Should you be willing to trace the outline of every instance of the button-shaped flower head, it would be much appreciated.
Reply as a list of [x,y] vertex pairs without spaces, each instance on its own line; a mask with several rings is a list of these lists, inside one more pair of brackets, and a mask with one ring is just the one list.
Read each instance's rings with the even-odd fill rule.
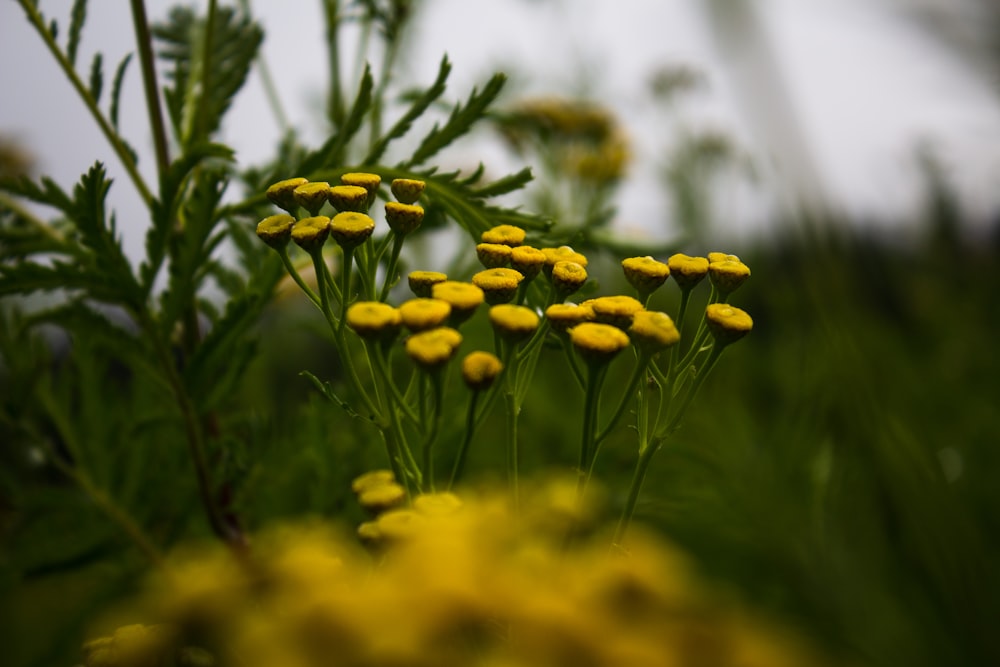
[[450,321],[453,326],[457,326],[469,318],[475,311],[478,306],[484,302],[485,296],[482,289],[471,283],[447,280],[433,285],[431,293],[433,298],[445,301],[451,306],[452,310]]
[[522,274],[512,269],[504,268],[494,268],[481,271],[473,275],[472,282],[483,291],[486,302],[492,305],[509,302],[514,296],[523,278]]
[[492,243],[506,245],[510,247],[516,247],[522,245],[526,237],[526,231],[518,226],[506,225],[499,225],[485,231],[481,235],[481,241],[485,243]]
[[341,177],[341,183],[344,185],[352,185],[362,187],[368,192],[368,197],[365,210],[368,210],[374,202],[382,179],[376,174],[361,172],[344,173]]
[[294,195],[294,190],[301,185],[308,183],[307,178],[297,177],[280,181],[267,188],[266,196],[272,203],[286,211],[294,216],[299,206]]
[[272,248],[279,249],[286,247],[291,239],[291,235],[292,229],[296,222],[295,218],[288,214],[277,214],[265,218],[258,223],[256,230],[256,234],[261,240]]
[[385,216],[388,226],[398,235],[406,235],[418,229],[422,223],[424,216],[424,210],[421,206],[396,202],[386,202],[385,207]]
[[492,243],[479,243],[476,247],[477,256],[481,264],[487,268],[496,268],[505,267],[509,264],[512,253],[512,248],[504,244]]
[[337,212],[353,211],[364,213],[367,209],[367,204],[368,192],[363,187],[351,185],[338,185],[330,188],[328,198],[331,204]]
[[411,291],[416,297],[429,298],[432,296],[432,289],[435,284],[441,283],[447,281],[447,275],[443,273],[434,271],[414,271],[408,274],[408,284]]
[[590,364],[599,365],[610,362],[619,352],[627,347],[629,343],[629,338],[622,330],[611,325],[593,322],[586,322],[573,327],[569,332],[571,342],[582,358]]
[[722,303],[715,303],[708,306],[706,310],[706,323],[717,344],[721,346],[726,346],[742,338],[752,330],[753,324],[752,318],[744,310]]
[[330,233],[341,248],[350,249],[354,248],[366,241],[372,234],[375,226],[372,218],[366,214],[355,212],[342,212],[335,215],[330,224]]
[[632,324],[627,331],[634,345],[647,354],[654,354],[679,342],[680,334],[671,318],[666,313],[651,311],[641,311],[634,314]]
[[405,348],[408,355],[418,366],[427,371],[437,370],[443,367],[454,355],[462,341],[462,335],[454,329],[446,327],[439,327],[412,335],[406,341]]
[[552,329],[558,332],[564,332],[584,322],[590,322],[594,320],[595,315],[592,307],[588,304],[555,304],[548,307],[544,313],[549,322]]
[[540,250],[531,246],[522,245],[511,249],[510,260],[510,266],[521,273],[525,279],[529,281],[535,278],[541,271],[546,262],[546,255]]
[[325,216],[314,216],[301,219],[294,224],[291,233],[292,240],[309,253],[320,249],[330,234],[330,219]]
[[462,362],[462,376],[467,386],[474,391],[482,391],[488,389],[503,370],[503,365],[499,358],[491,353],[483,351],[474,351],[465,356]]
[[643,257],[634,257],[623,259],[622,264],[624,274],[628,282],[637,290],[641,299],[645,299],[650,294],[660,287],[666,281],[670,274],[670,269],[668,265],[649,256]]
[[606,296],[591,299],[586,302],[594,311],[596,321],[616,326],[624,331],[630,327],[635,314],[644,310],[643,304],[633,297],[622,295]]
[[398,201],[404,204],[415,204],[419,199],[425,189],[426,184],[422,180],[399,178],[392,181],[390,187],[391,191]]
[[293,194],[296,202],[308,211],[313,216],[317,216],[323,205],[327,203],[329,197],[330,187],[327,182],[307,182],[300,185],[293,190]]
[[505,304],[491,306],[489,313],[489,318],[494,329],[502,339],[516,343],[527,339],[537,330],[540,318],[532,309],[524,306]]
[[400,304],[399,309],[403,325],[412,332],[418,332],[442,326],[448,319],[451,313],[451,306],[446,302],[438,299],[417,297]]
[[690,290],[703,280],[708,271],[708,259],[701,257],[691,257],[681,253],[670,256],[667,262],[672,276],[682,290]]
[[353,304],[347,309],[346,320],[347,324],[360,338],[371,341],[385,341],[394,339],[399,331],[402,320],[400,311],[388,304],[376,301],[360,301]]
[[584,266],[574,261],[564,261],[558,262],[553,266],[550,277],[558,299],[562,300],[579,290],[586,282],[588,278],[588,274]]
[[551,276],[552,270],[556,263],[563,261],[568,261],[575,262],[585,268],[587,267],[588,263],[586,256],[575,251],[570,246],[562,246],[557,248],[542,248],[541,251],[545,254],[546,260],[543,269],[548,276]]
[[726,258],[721,260],[710,262],[708,269],[710,279],[715,288],[723,301],[750,277],[751,273],[749,267],[737,258],[733,259]]

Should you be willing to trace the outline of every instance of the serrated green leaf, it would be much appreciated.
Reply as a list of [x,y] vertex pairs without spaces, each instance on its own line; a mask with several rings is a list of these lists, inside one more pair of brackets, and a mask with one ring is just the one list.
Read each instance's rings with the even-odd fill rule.
[[110,117],[111,124],[116,131],[119,127],[119,121],[120,97],[125,73],[133,55],[130,51],[122,60],[117,67],[114,77],[111,94]]
[[48,178],[42,178],[40,187],[27,177],[0,179],[0,189],[35,202],[56,208],[65,213],[70,213],[72,208],[72,199],[55,182]]
[[499,73],[493,76],[480,93],[473,89],[465,105],[456,104],[446,124],[441,128],[437,123],[423,140],[412,157],[401,165],[402,168],[410,168],[423,163],[464,134],[479,120],[484,116],[488,108],[500,93],[506,81],[506,75]]
[[76,291],[83,291],[97,300],[113,303],[119,302],[120,294],[119,287],[102,276],[98,275],[75,264],[68,264],[64,262],[55,261],[47,266],[31,262],[23,262],[13,265],[0,265],[0,296],[11,295],[27,295],[35,292]]
[[103,86],[103,77],[102,54],[98,52],[94,56],[91,67],[89,83],[91,95],[95,103],[99,102]]
[[[67,57],[71,65],[75,66],[76,58],[83,27],[86,19],[87,0],[75,0],[71,12],[71,22],[68,36],[67,53]],[[56,36],[53,30],[53,38]]]
[[51,36],[54,41],[58,38],[58,24],[56,20],[52,19],[49,24],[48,29]]
[[420,94],[412,103],[406,113],[374,144],[360,164],[373,164],[379,161],[390,143],[394,140],[403,136],[411,129],[413,122],[419,118],[427,109],[434,102],[445,92],[447,79],[451,70],[451,64],[446,55],[440,63],[437,77],[433,84]]
[[527,167],[520,171],[497,180],[480,187],[472,189],[472,194],[477,197],[482,198],[487,198],[499,196],[505,194],[521,189],[533,180],[531,168]]
[[369,65],[366,64],[359,86],[359,90],[350,112],[342,125],[327,141],[321,148],[308,156],[301,165],[299,171],[306,174],[311,174],[321,169],[339,165],[344,161],[344,151],[348,143],[361,127],[365,115],[371,107],[374,84]]

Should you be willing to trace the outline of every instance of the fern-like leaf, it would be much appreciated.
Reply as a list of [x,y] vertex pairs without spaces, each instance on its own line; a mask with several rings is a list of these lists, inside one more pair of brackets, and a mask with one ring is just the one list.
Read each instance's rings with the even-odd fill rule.
[[92,61],[89,81],[90,93],[95,103],[99,102],[103,87],[103,78],[102,53],[96,53]]
[[473,125],[484,116],[488,108],[500,93],[506,81],[506,75],[499,73],[493,76],[480,93],[474,89],[465,105],[459,104],[455,106],[446,124],[442,127],[436,124],[424,139],[411,158],[403,163],[401,167],[410,168],[423,163],[470,130]]
[[[75,0],[71,12],[71,21],[68,36],[68,41],[66,54],[71,65],[75,66],[79,44],[83,28],[86,18],[87,0]],[[55,39],[56,31],[54,20],[51,31]]]
[[339,165],[343,162],[345,149],[348,143],[361,127],[365,116],[371,107],[374,82],[369,66],[366,64],[359,86],[358,93],[350,111],[342,126],[327,141],[322,147],[307,157],[300,166],[299,173],[312,174],[318,170]]
[[119,119],[120,97],[125,73],[133,55],[130,51],[122,60],[117,67],[114,77],[111,94],[110,114],[110,122],[116,131],[119,127]]

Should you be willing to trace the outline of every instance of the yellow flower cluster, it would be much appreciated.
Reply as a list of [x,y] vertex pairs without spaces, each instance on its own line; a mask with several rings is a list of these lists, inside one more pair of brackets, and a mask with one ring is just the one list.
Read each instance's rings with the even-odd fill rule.
[[517,516],[504,493],[459,499],[448,493],[415,498],[411,508],[385,511],[374,521],[371,534],[391,538],[373,557],[353,539],[326,524],[316,523],[273,529],[256,539],[248,560],[240,563],[218,548],[179,555],[151,585],[143,608],[210,647],[219,667],[237,663],[242,667],[369,667],[389,665],[450,667],[604,665],[639,667],[710,665],[717,667],[819,667],[826,662],[803,643],[709,592],[677,549],[637,532],[628,551],[608,551],[607,539],[577,502],[575,483],[563,481],[537,487],[527,484]]

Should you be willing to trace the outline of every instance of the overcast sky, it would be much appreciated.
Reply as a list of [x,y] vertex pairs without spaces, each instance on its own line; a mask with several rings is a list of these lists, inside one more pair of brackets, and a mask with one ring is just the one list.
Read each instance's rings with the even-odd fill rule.
[[[721,226],[739,235],[766,228],[789,189],[808,169],[783,165],[785,133],[762,97],[776,81],[787,96],[784,102],[804,141],[801,151],[811,166],[817,190],[827,202],[856,219],[912,220],[918,216],[923,190],[914,157],[919,142],[930,142],[946,166],[970,213],[984,226],[1000,208],[1000,97],[990,83],[977,79],[955,55],[903,22],[882,3],[859,0],[762,0],[757,3],[760,31],[777,78],[762,86],[746,79],[742,59],[756,57],[731,48],[731,40],[708,19],[703,0],[623,0],[613,3],[590,0],[507,1],[428,0],[419,17],[417,36],[400,75],[429,83],[445,51],[454,63],[450,98],[463,97],[499,66],[511,73],[511,91],[532,95],[583,91],[617,110],[631,135],[637,161],[620,203],[621,226],[662,231],[670,208],[655,180],[678,117],[685,126],[717,128],[734,136],[753,156],[763,177],[752,187],[736,186],[722,191],[717,210]],[[142,211],[113,155],[13,1],[0,2],[0,122],[0,133],[16,138],[37,157],[37,169],[69,187],[96,158],[105,161],[118,180],[112,197],[131,250],[141,249],[141,231],[130,233],[129,221]],[[265,53],[293,122],[310,139],[321,142],[324,129],[319,109],[326,72],[319,2],[256,2],[252,3],[267,32]],[[271,152],[279,132],[263,98],[259,80],[254,74],[232,111],[222,139],[236,147],[242,163],[260,161]],[[105,53],[106,92],[117,61],[134,47],[126,2],[92,2],[79,62],[86,68],[95,49]],[[702,71],[708,86],[689,98],[669,116],[649,96],[647,83],[656,68],[680,63]],[[150,178],[152,163],[138,71],[134,62],[123,90],[123,130],[144,156],[141,167]],[[60,19],[64,40],[71,0],[42,0],[43,11]],[[502,162],[510,158],[484,144],[473,144],[487,161]],[[171,2],[148,1],[151,19],[161,18]]]

